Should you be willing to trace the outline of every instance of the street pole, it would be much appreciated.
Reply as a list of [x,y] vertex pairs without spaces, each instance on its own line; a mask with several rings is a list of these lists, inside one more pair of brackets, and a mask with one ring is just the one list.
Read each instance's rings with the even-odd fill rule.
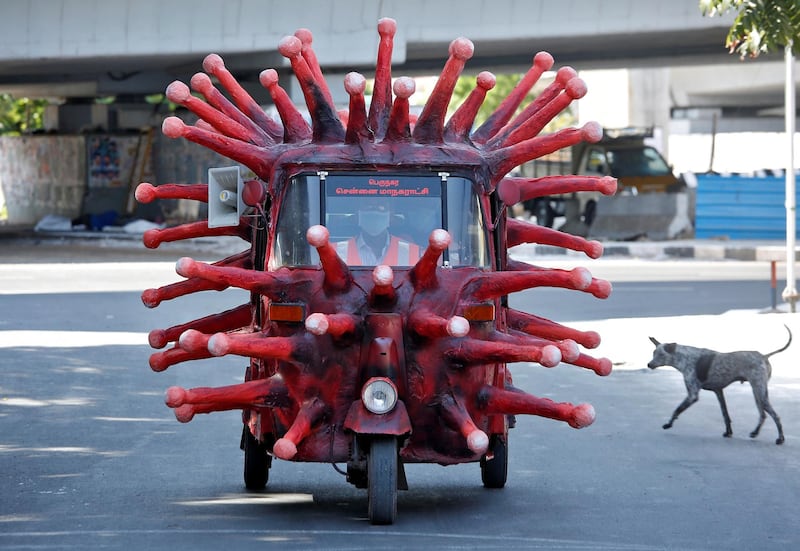
[[794,140],[796,115],[795,98],[794,67],[794,56],[792,50],[792,42],[791,39],[785,47],[786,78],[785,83],[785,124],[787,136],[788,149],[787,163],[785,177],[786,203],[786,286],[781,297],[789,303],[792,314],[796,311],[796,304],[798,297],[795,274],[796,209],[796,184],[794,160]]

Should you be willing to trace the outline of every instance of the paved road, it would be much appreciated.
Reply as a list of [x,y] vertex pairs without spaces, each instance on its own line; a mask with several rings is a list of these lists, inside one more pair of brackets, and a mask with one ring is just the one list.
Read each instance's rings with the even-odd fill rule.
[[[635,264],[599,263],[595,274],[625,274],[617,285],[621,302],[592,301],[596,311],[552,293],[535,293],[514,298],[601,332],[605,341],[597,353],[611,357],[618,366],[608,379],[565,365],[550,370],[523,363],[513,366],[517,386],[559,401],[591,402],[599,413],[596,424],[578,432],[554,421],[522,417],[512,432],[509,485],[499,492],[482,489],[477,466],[409,465],[410,492],[400,493],[398,523],[388,528],[368,526],[365,494],[349,486],[330,466],[275,462],[268,492],[254,494],[243,491],[237,413],[204,415],[185,425],[177,423],[161,399],[167,386],[223,385],[241,380],[242,360],[233,358],[177,366],[159,375],[147,369],[146,331],[233,306],[243,299],[243,294],[205,293],[203,301],[174,301],[151,311],[140,306],[138,289],[176,279],[170,263],[74,263],[0,265],[0,549],[138,548],[159,549],[279,548],[363,549],[370,547],[461,549],[796,549],[800,541],[796,509],[800,480],[796,352],[776,356],[770,396],[785,425],[787,443],[774,446],[775,428],[768,419],[758,440],[747,437],[757,418],[748,386],[738,384],[727,393],[735,431],[733,439],[722,439],[723,424],[713,395],[704,396],[668,432],[659,428],[683,396],[682,382],[674,370],[645,371],[649,330],[678,339],[705,338],[720,347],[736,343],[771,350],[783,344],[783,321],[800,334],[797,315],[758,315],[750,311],[719,314],[719,308],[737,308],[743,296],[760,293],[765,283],[739,263],[716,264],[720,284],[664,277],[671,270],[700,273],[696,268],[660,266],[661,282],[636,281]],[[665,317],[647,296],[677,295],[703,316]],[[641,317],[615,317],[623,310],[634,311]]]

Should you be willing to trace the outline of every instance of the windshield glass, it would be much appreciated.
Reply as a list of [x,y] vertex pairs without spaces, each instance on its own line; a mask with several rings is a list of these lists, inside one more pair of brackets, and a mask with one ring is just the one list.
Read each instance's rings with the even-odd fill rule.
[[629,176],[659,176],[668,175],[672,173],[670,168],[659,153],[652,147],[646,146],[641,148],[631,148],[609,149],[607,153],[612,175],[618,178]]
[[437,228],[447,229],[452,237],[451,247],[443,254],[442,262],[453,266],[468,265],[485,267],[490,265],[479,199],[470,180],[458,177],[443,179],[437,175],[337,174],[295,176],[290,182],[278,217],[270,269],[285,266],[316,265],[319,260],[316,250],[307,243],[304,235],[309,226],[321,223],[329,229],[331,241],[340,257],[351,266],[374,266],[380,264],[396,266],[413,266],[427,248],[430,233]]

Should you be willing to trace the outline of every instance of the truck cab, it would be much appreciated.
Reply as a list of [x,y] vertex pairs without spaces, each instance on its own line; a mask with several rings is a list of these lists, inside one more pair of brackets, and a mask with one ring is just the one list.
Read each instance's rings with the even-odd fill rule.
[[681,178],[675,176],[671,167],[656,148],[646,143],[646,138],[652,136],[652,132],[627,132],[606,130],[603,139],[595,144],[581,144],[574,149],[577,162],[575,174],[590,175],[612,176],[618,179],[618,193],[645,193],[654,192],[659,193],[680,191],[685,185]]
[[[603,138],[597,143],[582,143],[558,154],[559,158],[536,159],[519,168],[525,177],[538,177],[558,173],[570,173],[578,175],[611,176],[618,179],[618,194],[665,193],[677,192],[685,189],[686,185],[682,178],[675,176],[671,167],[657,149],[646,142],[653,136],[652,129],[605,129]],[[565,215],[571,227],[590,227],[595,217],[598,192],[581,192],[574,194],[540,197],[525,202],[524,208],[536,217],[539,225],[552,227],[556,217]]]

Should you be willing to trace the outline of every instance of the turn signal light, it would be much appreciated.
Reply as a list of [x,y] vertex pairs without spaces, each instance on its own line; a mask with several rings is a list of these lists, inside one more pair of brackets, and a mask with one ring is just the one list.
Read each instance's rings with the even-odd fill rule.
[[480,304],[473,304],[465,306],[462,316],[470,321],[479,322],[487,322],[495,320],[495,307],[493,303],[484,303]]
[[305,319],[305,309],[303,304],[295,303],[269,303],[268,316],[271,321],[275,321],[297,323],[302,323]]

